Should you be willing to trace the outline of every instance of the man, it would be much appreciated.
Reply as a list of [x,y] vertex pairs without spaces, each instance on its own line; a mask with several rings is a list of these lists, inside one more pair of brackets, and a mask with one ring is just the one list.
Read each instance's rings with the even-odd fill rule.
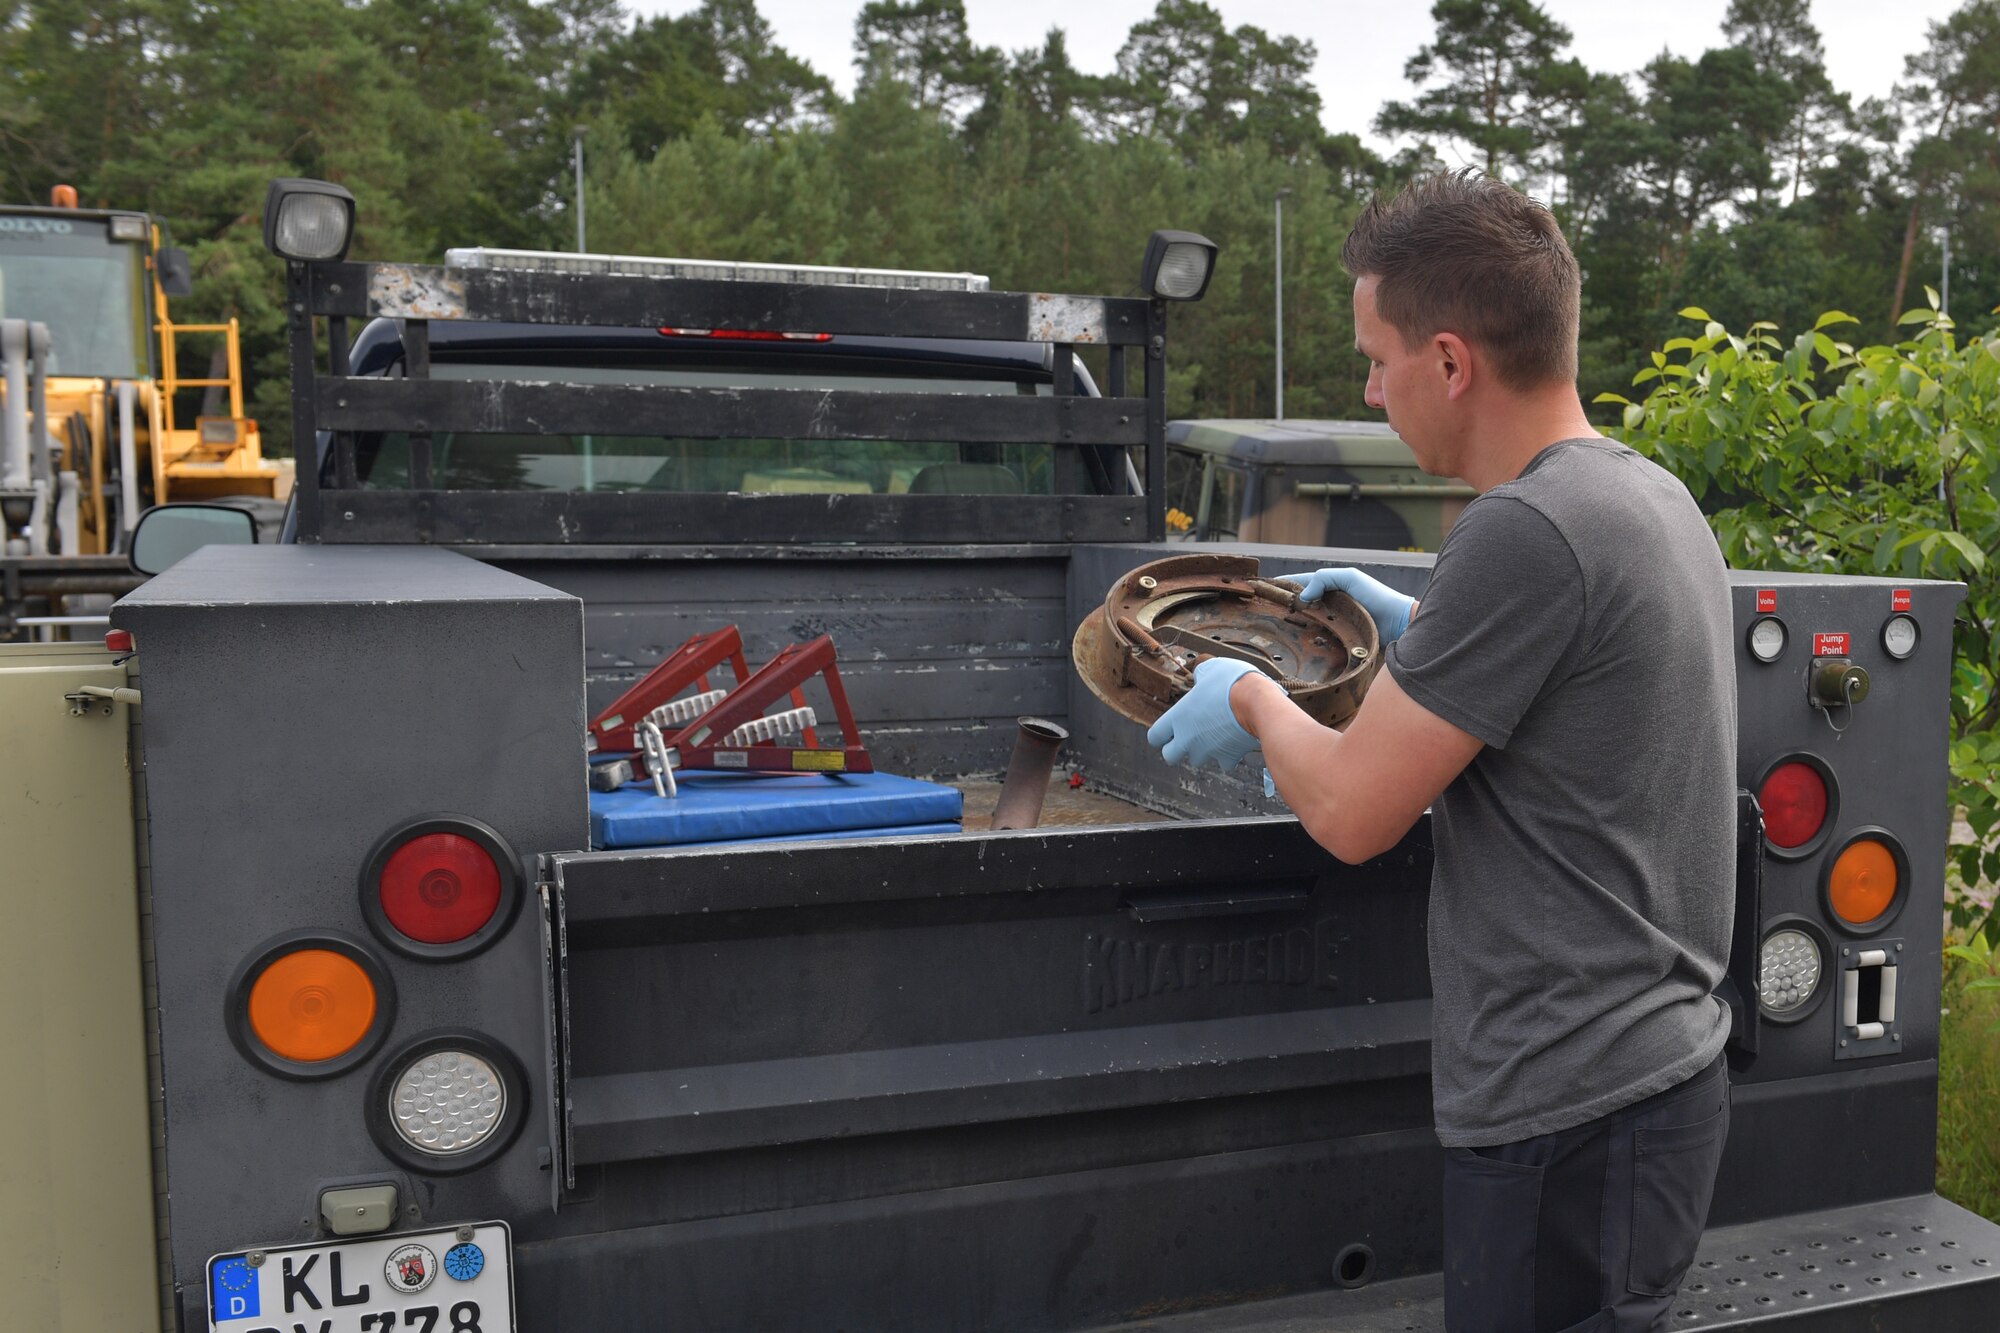
[[1711,994],[1725,967],[1733,902],[1735,706],[1729,602],[1720,552],[1688,492],[1664,470],[1592,430],[1575,389],[1580,282],[1577,264],[1550,213],[1494,179],[1462,172],[1433,177],[1368,207],[1345,244],[1359,349],[1371,362],[1367,393],[1430,474],[1460,476],[1479,491],[1442,546],[1420,606],[1354,569],[1325,569],[1300,580],[1307,601],[1339,587],[1369,611],[1387,644],[1385,666],[1344,734],[1315,724],[1266,676],[1232,659],[1204,661],[1192,689],[1148,733],[1170,761],[1234,763],[1259,746],[1278,791],[1315,839],[1346,862],[1389,850],[1429,807],[1436,855],[1429,916],[1435,1126],[1447,1152],[1444,1196],[1446,1324],[1454,1333],[1661,1328],[1704,1225],[1727,1127],[1726,1010]]

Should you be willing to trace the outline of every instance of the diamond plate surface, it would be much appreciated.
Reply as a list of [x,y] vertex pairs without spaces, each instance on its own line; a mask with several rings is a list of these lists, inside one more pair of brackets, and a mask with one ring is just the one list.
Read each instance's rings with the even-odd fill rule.
[[[1667,1327],[1675,1331],[1781,1323],[1786,1333],[1867,1328],[1952,1333],[1991,1329],[2000,1303],[2000,1227],[1933,1195],[1830,1210],[1710,1230],[1672,1307]],[[1110,1326],[1175,1333],[1444,1333],[1440,1276],[1427,1274],[1344,1291],[1333,1290]]]

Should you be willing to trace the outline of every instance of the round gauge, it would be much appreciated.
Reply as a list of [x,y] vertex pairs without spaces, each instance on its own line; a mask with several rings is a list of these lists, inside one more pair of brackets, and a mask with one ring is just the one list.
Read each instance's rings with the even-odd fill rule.
[[1884,650],[1891,657],[1899,660],[1908,658],[1915,650],[1919,637],[1918,625],[1912,617],[1902,614],[1892,615],[1882,628],[1882,642]]
[[1784,651],[1788,636],[1784,623],[1774,616],[1766,616],[1758,619],[1751,625],[1748,636],[1748,645],[1751,653],[1757,660],[1768,663],[1775,661]]

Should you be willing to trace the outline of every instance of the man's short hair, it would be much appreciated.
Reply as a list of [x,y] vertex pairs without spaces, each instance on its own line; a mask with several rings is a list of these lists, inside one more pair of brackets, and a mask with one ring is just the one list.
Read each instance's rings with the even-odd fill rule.
[[1576,380],[1580,298],[1580,269],[1549,209],[1475,168],[1418,178],[1392,197],[1376,196],[1367,206],[1343,245],[1341,261],[1352,277],[1376,277],[1376,309],[1412,349],[1442,330],[1455,333],[1478,345],[1491,359],[1501,381],[1517,390]]

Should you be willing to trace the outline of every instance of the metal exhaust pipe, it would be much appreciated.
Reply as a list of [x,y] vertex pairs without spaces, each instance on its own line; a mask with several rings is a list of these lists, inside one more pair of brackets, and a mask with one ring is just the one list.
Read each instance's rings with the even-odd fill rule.
[[1037,827],[1048,790],[1050,776],[1061,745],[1070,737],[1067,729],[1050,720],[1034,717],[1019,718],[1019,731],[991,823],[992,830],[1027,829]]

